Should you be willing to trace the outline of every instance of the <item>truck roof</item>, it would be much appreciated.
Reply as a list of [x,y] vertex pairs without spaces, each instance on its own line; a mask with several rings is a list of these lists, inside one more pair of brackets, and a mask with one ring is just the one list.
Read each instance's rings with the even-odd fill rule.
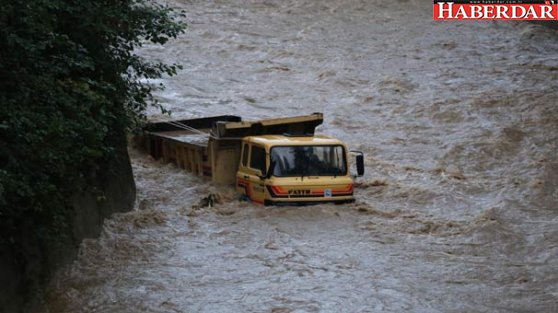
[[243,139],[249,142],[271,147],[274,146],[282,146],[305,145],[343,145],[342,141],[326,136],[322,135],[308,136],[298,136],[276,135],[262,135],[258,136],[248,136]]

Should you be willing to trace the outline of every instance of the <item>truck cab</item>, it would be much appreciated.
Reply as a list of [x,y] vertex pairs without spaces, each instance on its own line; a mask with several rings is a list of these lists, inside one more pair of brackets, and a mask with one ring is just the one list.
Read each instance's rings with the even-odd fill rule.
[[351,176],[349,168],[349,150],[342,141],[315,133],[315,128],[323,122],[323,113],[315,113],[308,115],[265,119],[246,121],[238,116],[227,115],[152,123],[146,126],[144,134],[135,139],[154,158],[173,163],[185,170],[199,176],[210,177],[214,184],[234,186],[243,198],[262,204],[296,204],[326,202],[350,202],[354,200],[353,195],[354,177],[363,175],[364,169],[363,154],[355,150],[357,175]]
[[354,201],[353,192],[353,178],[350,174],[348,160],[349,152],[345,144],[339,140],[320,135],[302,136],[274,135],[247,136],[242,140],[241,149],[241,158],[236,176],[236,189],[244,197],[254,202],[268,205],[273,204],[285,204],[321,202],[332,202],[341,203]]

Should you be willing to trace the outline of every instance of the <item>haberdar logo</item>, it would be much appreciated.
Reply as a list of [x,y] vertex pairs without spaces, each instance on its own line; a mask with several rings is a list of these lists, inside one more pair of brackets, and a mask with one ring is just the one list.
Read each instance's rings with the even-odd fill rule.
[[474,0],[464,1],[460,0],[448,1],[438,1],[434,0],[433,15],[434,20],[549,20],[558,21],[558,0],[483,0]]

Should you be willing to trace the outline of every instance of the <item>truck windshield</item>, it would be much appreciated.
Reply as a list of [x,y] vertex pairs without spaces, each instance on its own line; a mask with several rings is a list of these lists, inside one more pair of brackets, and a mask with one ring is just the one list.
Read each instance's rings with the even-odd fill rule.
[[277,177],[294,176],[336,176],[345,175],[347,171],[344,149],[341,145],[334,146],[277,146],[272,148],[270,152],[271,160],[275,162],[273,170],[273,175]]

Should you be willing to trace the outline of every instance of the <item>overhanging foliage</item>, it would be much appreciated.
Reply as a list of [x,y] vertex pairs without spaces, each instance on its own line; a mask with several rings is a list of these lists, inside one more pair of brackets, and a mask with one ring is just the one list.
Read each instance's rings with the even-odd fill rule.
[[146,42],[162,44],[184,31],[186,25],[177,18],[182,14],[149,0],[13,0],[0,5],[0,235],[4,243],[14,240],[12,236],[23,219],[32,220],[42,235],[56,235],[65,225],[69,197],[91,186],[91,178],[97,175],[105,162],[114,156],[114,141],[110,141],[116,132],[131,128],[145,119],[144,110],[152,101],[152,86],[145,82],[145,78],[157,78],[164,74],[175,75],[178,66],[147,61],[134,54],[134,50]]

